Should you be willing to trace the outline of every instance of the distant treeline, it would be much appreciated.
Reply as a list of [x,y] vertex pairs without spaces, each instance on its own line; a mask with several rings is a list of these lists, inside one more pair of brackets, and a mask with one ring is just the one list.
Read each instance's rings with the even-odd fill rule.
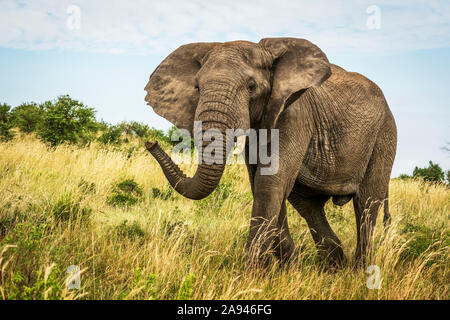
[[97,121],[96,116],[96,110],[85,105],[81,102],[72,98],[68,95],[63,95],[52,101],[46,101],[40,104],[33,102],[27,102],[13,108],[9,105],[4,103],[0,103],[0,141],[7,141],[12,139],[15,134],[13,128],[17,128],[21,132],[26,134],[35,133],[38,138],[44,142],[52,146],[56,146],[63,143],[80,144],[85,144],[93,141],[97,141],[104,144],[112,144],[117,145],[128,142],[131,137],[135,137],[162,141],[172,145],[179,143],[170,139],[173,132],[178,129],[172,126],[167,133],[136,121],[124,122],[117,124],[109,124],[103,121]]
[[450,171],[445,172],[438,164],[429,161],[429,166],[427,167],[420,168],[416,166],[414,170],[412,175],[402,174],[398,177],[403,180],[412,179],[420,179],[427,182],[440,183],[446,183],[450,186]]

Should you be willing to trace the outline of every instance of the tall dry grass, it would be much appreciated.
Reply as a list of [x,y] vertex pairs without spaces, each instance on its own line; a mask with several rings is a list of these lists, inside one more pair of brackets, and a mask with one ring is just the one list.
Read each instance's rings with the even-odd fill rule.
[[[349,263],[339,272],[329,273],[322,270],[306,223],[289,204],[288,211],[290,227],[294,240],[301,250],[301,258],[296,266],[288,270],[279,267],[275,261],[266,272],[253,272],[246,269],[244,248],[248,232],[252,201],[245,165],[229,165],[218,189],[209,197],[200,201],[187,200],[171,191],[156,161],[137,142],[135,152],[93,144],[85,148],[66,146],[49,149],[29,135],[0,145],[0,298],[5,299],[449,299],[449,231],[450,195],[448,187],[412,181],[392,180],[390,190],[390,206],[393,219],[392,226],[386,234],[379,219],[374,240],[375,254],[369,264],[380,266],[381,289],[368,289],[367,284],[370,274],[353,270],[351,263],[356,242],[355,219],[351,203],[339,208],[328,202],[326,210],[331,225],[342,241]],[[144,190],[138,204],[130,206],[115,206],[109,200],[118,183],[131,178]],[[80,290],[70,290],[66,287],[67,267],[77,265],[82,270]],[[184,169],[193,172],[194,166],[185,165]]]

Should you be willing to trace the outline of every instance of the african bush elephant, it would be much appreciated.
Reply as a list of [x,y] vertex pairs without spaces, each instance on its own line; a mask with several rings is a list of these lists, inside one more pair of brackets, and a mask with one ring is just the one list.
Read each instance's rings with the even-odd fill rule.
[[[226,129],[279,129],[278,171],[271,175],[264,175],[260,172],[266,165],[259,162],[251,164],[248,160],[248,142],[245,148],[247,165],[253,196],[252,217],[247,245],[248,260],[258,266],[266,266],[270,258],[269,251],[283,262],[292,262],[298,255],[289,231],[286,215],[286,199],[306,219],[320,256],[327,265],[333,268],[342,266],[345,260],[340,241],[329,225],[324,212],[324,204],[331,198],[336,205],[343,205],[353,199],[357,228],[356,266],[364,265],[380,205],[385,202],[384,222],[388,224],[390,220],[387,202],[390,175],[396,151],[397,135],[395,121],[382,92],[374,83],[358,73],[350,72],[330,63],[324,53],[308,40],[292,38],[265,38],[258,43],[239,41],[220,43],[193,43],[181,46],[170,54],[153,72],[145,89],[147,93],[145,99],[155,112],[181,128],[193,131],[194,121],[203,121],[202,131],[215,128],[224,134]],[[146,147],[159,163],[170,184],[181,194],[190,199],[201,199],[209,195],[218,185],[226,163],[200,163],[193,178],[187,177],[156,142],[147,142]],[[232,147],[226,142],[219,156],[225,160]]]

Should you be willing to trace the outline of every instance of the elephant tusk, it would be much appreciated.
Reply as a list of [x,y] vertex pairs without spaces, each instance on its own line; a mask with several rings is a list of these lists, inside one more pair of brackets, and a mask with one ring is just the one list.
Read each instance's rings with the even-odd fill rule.
[[245,148],[246,140],[246,136],[244,135],[240,136],[237,139],[236,147],[233,153],[233,155],[238,155],[242,153]]

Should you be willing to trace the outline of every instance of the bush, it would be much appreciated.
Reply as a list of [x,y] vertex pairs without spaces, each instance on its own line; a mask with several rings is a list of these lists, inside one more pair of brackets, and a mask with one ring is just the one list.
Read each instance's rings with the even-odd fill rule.
[[121,138],[123,131],[123,129],[118,125],[111,125],[113,126],[108,126],[107,128],[101,135],[98,139],[98,141],[104,144],[115,144],[117,145],[121,143]]
[[416,166],[413,172],[413,178],[419,178],[425,180],[423,181],[432,182],[445,182],[444,178],[445,176],[444,172],[439,165],[434,163],[431,161],[429,161],[429,166],[426,168],[419,168]]
[[181,285],[176,298],[178,300],[187,300],[192,299],[193,293],[193,289],[195,282],[196,278],[194,274],[191,273],[187,275],[185,279]]
[[10,130],[12,128],[11,115],[10,111],[11,107],[8,105],[4,103],[0,104],[0,141],[7,141],[12,139],[14,135]]
[[160,189],[156,187],[153,187],[152,190],[152,194],[153,198],[159,198],[163,200],[173,199],[174,197],[174,190],[169,184],[168,187],[165,189]]
[[137,238],[142,238],[145,236],[145,232],[137,221],[131,222],[133,223],[128,223],[128,220],[124,220],[121,224],[115,227],[115,233],[120,237],[125,237],[130,239],[133,240]]
[[164,132],[164,131],[153,128],[151,128],[148,132],[145,138],[151,140],[158,140],[169,144],[171,143],[170,139]]
[[92,134],[96,132],[98,127],[95,117],[95,110],[86,106],[82,103],[76,100],[71,99],[68,95],[58,96],[55,102],[48,101],[40,105],[44,112],[41,123],[38,128],[38,135],[42,141],[50,143],[53,146],[66,142],[72,143],[87,142],[93,139]]
[[113,206],[130,206],[134,205],[140,201],[143,193],[142,189],[134,180],[130,179],[126,179],[116,185],[113,190],[112,195],[107,199],[107,203]]
[[13,276],[9,295],[6,299],[10,300],[62,300],[62,286],[58,283],[58,278],[61,277],[61,272],[58,267],[53,265],[50,270],[47,276],[42,272],[38,272],[33,281],[28,280],[27,277],[18,272]]
[[36,103],[33,102],[29,103],[24,103],[14,108],[11,113],[13,125],[17,127],[21,132],[28,133],[35,132],[42,121],[43,111]]
[[168,131],[167,138],[168,138],[168,142],[173,146],[180,144],[181,144],[181,148],[185,149],[186,148],[190,148],[192,154],[194,152],[194,148],[195,144],[194,143],[194,139],[191,137],[190,139],[186,139],[182,131],[179,130],[176,126],[172,126]]
[[94,182],[89,183],[89,182],[82,178],[78,185],[79,190],[80,188],[81,193],[85,195],[90,194],[94,194],[96,191],[96,186]]
[[[410,242],[401,255],[402,259],[411,261],[418,258],[427,250],[432,246],[439,244],[439,232],[430,228],[426,226],[421,225],[417,225],[410,223],[406,223],[405,227],[401,230],[403,234],[408,234],[411,238]],[[434,263],[438,257],[430,259],[427,264],[428,266]]]
[[76,217],[85,218],[91,214],[92,210],[86,207],[82,207],[79,200],[74,199],[71,193],[64,193],[55,201],[50,210],[51,214],[59,221],[66,221],[72,218],[78,218]]
[[141,138],[148,136],[150,130],[149,126],[135,121],[131,122],[131,128],[135,135],[136,135]]

